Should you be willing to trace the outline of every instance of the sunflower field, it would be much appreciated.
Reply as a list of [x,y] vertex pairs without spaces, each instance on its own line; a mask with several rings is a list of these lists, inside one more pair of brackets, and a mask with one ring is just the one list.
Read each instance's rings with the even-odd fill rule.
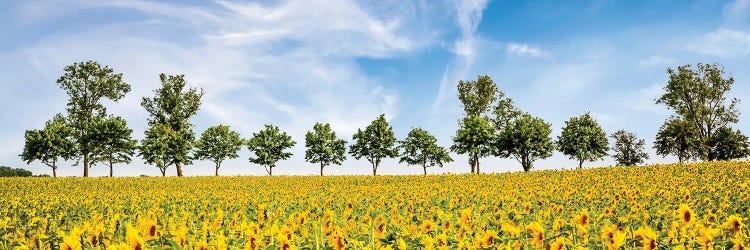
[[413,176],[348,176],[326,177],[299,176],[277,177],[208,177],[56,178],[0,178],[0,249],[744,249],[750,245],[750,232],[746,226],[750,212],[750,162],[713,162],[635,167],[613,167],[577,170],[560,170],[497,174]]

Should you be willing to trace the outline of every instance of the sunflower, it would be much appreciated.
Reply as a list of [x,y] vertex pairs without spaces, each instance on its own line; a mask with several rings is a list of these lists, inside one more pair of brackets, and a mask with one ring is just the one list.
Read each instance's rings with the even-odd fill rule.
[[424,220],[420,226],[420,229],[425,232],[428,232],[434,230],[437,226],[438,225],[434,222],[430,220]]
[[657,242],[656,244],[657,234],[649,227],[645,226],[640,228],[635,231],[635,236],[637,239],[641,239],[642,247],[643,250],[652,250],[657,248]]
[[130,249],[135,250],[142,250],[146,249],[145,244],[142,238],[138,236],[138,232],[133,226],[129,225],[127,225],[126,230],[126,239],[128,243]]
[[81,244],[77,235],[69,235],[64,237],[63,238],[63,242],[60,246],[60,250],[81,250],[82,248]]
[[140,220],[138,224],[141,231],[144,236],[144,239],[147,240],[153,239],[157,237],[157,221],[153,219],[142,219],[144,220]]
[[398,242],[397,249],[401,250],[405,250],[407,249],[407,245],[405,241],[404,242],[403,238],[399,238]]
[[744,227],[744,223],[742,222],[742,218],[736,215],[732,215],[728,217],[726,221],[723,225],[724,227],[733,233],[737,233],[740,229]]
[[590,218],[589,214],[587,210],[582,210],[575,219],[575,223],[578,225],[585,227],[588,227],[590,223]]
[[714,238],[719,230],[717,229],[713,229],[701,226],[700,225],[699,231],[699,235],[696,239],[696,242],[701,246],[700,249],[704,249],[705,250],[709,249],[713,249],[715,243]]
[[625,233],[620,230],[617,225],[611,225],[602,229],[602,234],[601,236],[607,247],[607,248],[611,250],[618,249],[625,243]]
[[526,226],[526,230],[531,234],[533,243],[539,246],[543,245],[544,243],[544,229],[542,226],[539,222],[533,222]]
[[742,240],[738,238],[736,238],[732,240],[733,246],[732,250],[745,250],[746,248]]
[[492,230],[486,230],[484,234],[481,239],[480,246],[484,247],[488,247],[493,245],[494,244],[494,240],[498,238],[497,232],[496,232]]
[[384,222],[380,222],[382,223],[379,223],[375,230],[374,237],[376,239],[380,239],[385,237],[387,228],[386,229],[386,225]]
[[684,205],[681,205],[677,211],[677,218],[681,223],[684,226],[689,226],[693,224],[695,215],[693,210],[688,206],[683,204]]
[[561,250],[566,249],[565,244],[565,239],[561,237],[557,237],[555,241],[550,244],[549,249],[552,250]]

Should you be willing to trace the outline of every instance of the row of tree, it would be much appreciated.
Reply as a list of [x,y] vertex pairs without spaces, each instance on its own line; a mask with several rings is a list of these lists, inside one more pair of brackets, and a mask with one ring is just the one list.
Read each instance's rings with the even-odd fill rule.
[[[130,85],[122,81],[122,75],[92,60],[67,66],[57,83],[68,94],[67,115],[57,114],[39,130],[27,130],[22,159],[30,163],[37,160],[52,168],[55,177],[58,160],[75,160],[75,166],[83,162],[84,176],[88,176],[88,168],[98,164],[107,164],[112,177],[114,164],[129,163],[136,154],[159,169],[164,176],[168,168],[174,164],[178,176],[182,176],[182,167],[196,160],[208,160],[214,162],[216,176],[223,161],[239,157],[238,152],[244,146],[253,153],[249,161],[263,166],[270,176],[279,161],[292,157],[289,149],[296,144],[289,135],[273,125],[267,125],[247,139],[241,138],[239,133],[224,125],[209,127],[197,140],[190,119],[198,112],[204,90],[189,87],[183,75],[160,75],[161,87],[155,90],[152,98],[142,98],[141,105],[149,114],[148,127],[140,143],[132,138],[132,131],[123,118],[108,114],[102,102],[105,98],[117,102],[130,91]],[[458,96],[465,113],[454,136],[450,151],[467,155],[472,173],[480,173],[480,159],[491,156],[516,159],[525,171],[531,171],[536,160],[550,157],[555,149],[578,161],[579,169],[584,162],[602,159],[610,151],[607,135],[589,113],[568,119],[556,141],[552,140],[550,123],[521,110],[503,93],[489,76],[480,76],[475,80],[458,82]],[[727,160],[749,156],[748,137],[728,126],[738,120],[737,98],[727,102],[726,95],[735,79],[724,77],[724,69],[715,64],[698,64],[696,69],[689,65],[668,70],[670,80],[664,89],[666,93],[655,101],[676,112],[660,129],[656,137],[655,148],[660,155],[675,155],[681,161],[693,159],[708,160]],[[353,143],[348,149],[350,155],[357,159],[365,158],[371,165],[374,176],[383,158],[399,158],[400,163],[422,166],[425,174],[428,167],[439,166],[452,161],[447,149],[438,145],[435,137],[421,128],[413,128],[404,140],[398,140],[383,114],[363,130],[359,129],[353,136]],[[318,165],[322,176],[324,166],[339,165],[346,159],[347,141],[337,137],[329,124],[317,123],[305,134],[305,161]],[[641,165],[648,156],[645,152],[645,141],[626,131],[620,130],[612,134],[614,157],[619,165]]]

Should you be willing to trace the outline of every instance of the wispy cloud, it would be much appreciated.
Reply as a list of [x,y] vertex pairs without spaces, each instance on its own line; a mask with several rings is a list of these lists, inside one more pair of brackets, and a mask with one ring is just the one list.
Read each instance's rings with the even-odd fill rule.
[[506,49],[506,54],[513,56],[527,56],[541,58],[549,58],[549,53],[539,47],[530,44],[514,43],[508,43]]
[[741,57],[750,54],[750,33],[743,31],[722,28],[706,34],[700,37],[696,40],[686,44],[685,47],[689,50],[696,53],[727,58]]

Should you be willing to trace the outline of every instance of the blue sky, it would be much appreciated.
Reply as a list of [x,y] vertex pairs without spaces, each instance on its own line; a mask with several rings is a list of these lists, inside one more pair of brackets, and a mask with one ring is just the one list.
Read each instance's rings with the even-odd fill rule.
[[[667,79],[665,68],[702,62],[723,64],[736,81],[731,97],[750,97],[749,72],[750,39],[749,0],[721,1],[442,1],[336,0],[235,2],[231,1],[0,1],[0,113],[0,165],[29,168],[36,173],[48,173],[52,170],[37,162],[27,165],[19,159],[25,129],[39,128],[56,113],[65,112],[66,95],[55,83],[65,66],[77,61],[96,60],[124,74],[124,80],[132,85],[132,92],[118,103],[107,102],[109,113],[126,118],[138,139],[143,137],[147,115],[139,104],[142,97],[150,95],[159,84],[158,73],[185,74],[191,85],[206,89],[201,110],[193,120],[197,135],[212,125],[227,124],[246,137],[271,122],[291,134],[297,142],[292,159],[282,162],[274,173],[294,175],[315,175],[318,167],[304,162],[304,134],[316,122],[329,122],[339,135],[349,140],[354,132],[384,112],[400,138],[417,125],[434,133],[442,145],[448,147],[462,113],[454,85],[460,80],[475,79],[478,74],[490,74],[502,91],[522,109],[551,122],[555,138],[568,118],[590,111],[609,134],[623,128],[646,139],[651,162],[670,162],[676,159],[658,157],[650,147],[657,129],[670,113],[654,103]],[[243,148],[238,159],[224,162],[220,174],[263,175],[263,167],[247,162],[249,152]],[[369,174],[369,163],[350,159],[342,165],[326,168],[327,174]],[[482,160],[483,172],[520,171],[520,165],[514,160],[491,158]],[[115,175],[159,175],[159,170],[136,159],[132,165],[116,167]],[[577,164],[557,152],[553,157],[535,162],[535,169],[570,169]],[[384,174],[420,174],[422,169],[385,159],[378,172]],[[463,173],[469,170],[465,156],[454,155],[455,162],[441,169],[429,169],[434,173]],[[184,169],[187,175],[211,175],[212,163],[198,161]],[[748,99],[740,104],[742,114],[736,128],[748,131]],[[82,169],[66,161],[58,170],[59,175],[81,175]],[[90,172],[95,176],[107,175],[106,166],[94,166]],[[589,167],[614,164],[609,157],[584,166]]]

